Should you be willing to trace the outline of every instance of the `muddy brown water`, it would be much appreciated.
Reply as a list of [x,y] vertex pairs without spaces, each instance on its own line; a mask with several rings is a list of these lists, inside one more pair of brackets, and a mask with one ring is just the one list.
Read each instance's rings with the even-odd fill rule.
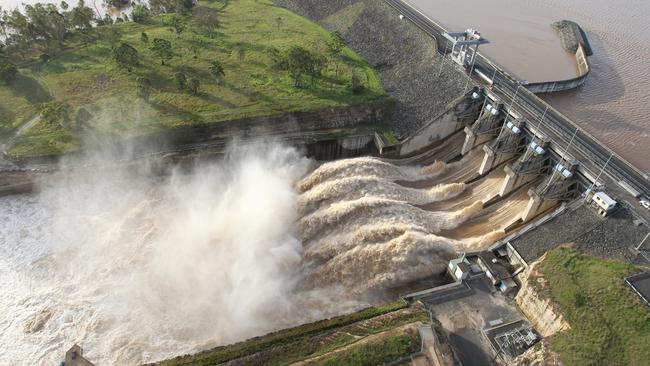
[[491,44],[482,46],[480,51],[519,78],[530,82],[568,79],[577,75],[575,60],[562,49],[559,38],[551,28],[551,23],[563,19],[573,20],[579,23],[587,33],[594,52],[590,58],[591,74],[583,86],[571,91],[542,95],[543,99],[644,171],[650,172],[650,96],[646,90],[650,82],[650,76],[647,71],[650,53],[650,23],[646,20],[650,11],[650,2],[642,0],[624,0],[615,2],[602,0],[496,0],[488,1],[470,0],[462,2],[451,0],[406,0],[446,28],[461,31],[470,27],[478,28]]

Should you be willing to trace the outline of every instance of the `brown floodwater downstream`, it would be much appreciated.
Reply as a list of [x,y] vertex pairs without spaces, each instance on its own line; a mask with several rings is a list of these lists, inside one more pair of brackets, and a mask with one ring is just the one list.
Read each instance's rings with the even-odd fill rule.
[[625,0],[616,2],[601,0],[500,0],[487,1],[471,0],[460,2],[453,0],[406,0],[428,16],[447,28],[461,31],[470,27],[476,27],[491,43],[481,47],[481,52],[517,77],[530,82],[567,79],[577,76],[575,60],[562,49],[560,40],[551,27],[552,23],[558,20],[566,19],[578,22],[586,32],[594,52],[589,58],[591,73],[583,86],[574,90],[542,95],[543,99],[634,164],[645,171],[650,171],[650,97],[646,90],[650,80],[647,70],[650,53],[650,22],[646,19],[650,13],[650,2],[641,0]]

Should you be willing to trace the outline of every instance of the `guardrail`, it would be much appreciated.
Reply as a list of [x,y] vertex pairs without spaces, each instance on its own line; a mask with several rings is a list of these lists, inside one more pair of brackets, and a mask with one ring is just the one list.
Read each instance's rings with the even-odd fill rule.
[[[492,80],[493,91],[499,93],[506,100],[510,100],[512,106],[539,118],[540,124],[560,136],[573,136],[572,149],[601,168],[608,162],[607,173],[614,179],[618,181],[625,181],[641,192],[648,194],[650,190],[650,180],[646,175],[608,147],[604,145],[593,136],[551,106],[540,99],[521,82],[512,76],[498,65],[478,52],[475,63],[474,68]],[[383,0],[406,17],[426,33],[433,37],[439,42],[446,29],[422,13],[400,0]],[[569,139],[555,142],[566,145]],[[584,165],[580,165],[585,169]]]

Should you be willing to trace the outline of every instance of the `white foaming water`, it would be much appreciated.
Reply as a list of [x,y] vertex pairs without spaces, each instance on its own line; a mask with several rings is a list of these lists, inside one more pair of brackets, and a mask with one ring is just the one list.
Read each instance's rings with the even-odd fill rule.
[[[398,166],[372,158],[352,159],[323,165],[302,180],[303,193],[298,196],[296,182],[307,173],[310,162],[292,149],[273,146],[257,146],[253,149],[236,149],[221,163],[196,167],[194,175],[172,174],[169,178],[151,179],[147,167],[119,169],[67,171],[52,179],[37,195],[0,198],[0,289],[4,295],[0,300],[0,348],[0,364],[58,364],[66,349],[76,342],[83,346],[89,359],[100,365],[127,365],[158,360],[248,338],[285,327],[354,310],[374,300],[376,291],[409,283],[443,272],[445,263],[458,251],[483,247],[505,233],[473,230],[470,237],[445,238],[440,232],[457,228],[482,210],[483,202],[469,199],[459,209],[428,212],[411,204],[449,199],[464,190],[464,183],[437,184],[434,177],[446,169],[443,163],[423,168]],[[430,188],[416,189],[398,186],[393,179],[432,179]],[[301,217],[300,209],[309,206],[313,212]]]
[[88,358],[100,365],[121,365],[152,361],[218,344],[228,343],[329,314],[312,305],[302,312],[294,303],[310,301],[305,295],[294,301],[295,272],[301,261],[301,245],[291,230],[296,219],[293,183],[306,172],[308,162],[292,149],[258,147],[259,151],[235,151],[221,164],[203,167],[193,176],[175,175],[169,179],[157,182],[123,172],[109,172],[105,174],[73,172],[56,178],[37,195],[0,198],[0,289],[4,295],[0,298],[0,365],[58,364],[66,349],[76,342],[85,347]]

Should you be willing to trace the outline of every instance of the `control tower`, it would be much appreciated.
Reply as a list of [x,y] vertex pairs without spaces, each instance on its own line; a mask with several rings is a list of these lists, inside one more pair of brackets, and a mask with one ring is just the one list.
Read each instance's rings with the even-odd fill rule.
[[478,30],[471,28],[463,32],[447,32],[442,34],[452,44],[451,57],[454,61],[465,68],[471,68],[474,63],[479,45],[490,43],[487,39],[483,38]]

